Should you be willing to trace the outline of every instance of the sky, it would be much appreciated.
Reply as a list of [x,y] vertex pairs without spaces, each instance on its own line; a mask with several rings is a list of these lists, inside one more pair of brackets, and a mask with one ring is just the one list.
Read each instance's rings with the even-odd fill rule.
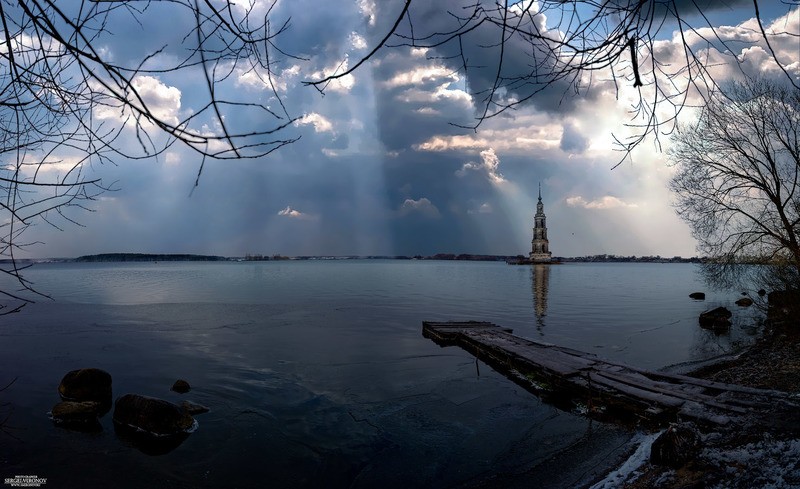
[[[469,77],[458,71],[449,49],[385,48],[353,74],[329,84],[324,94],[302,83],[354,63],[378,43],[404,3],[398,0],[278,0],[271,13],[276,25],[291,18],[290,28],[275,41],[282,50],[305,59],[276,57],[276,89],[294,121],[284,135],[301,139],[263,158],[205,162],[198,186],[193,188],[202,158],[178,143],[156,158],[91,165],[90,172],[112,188],[90,205],[90,211],[69,210],[67,215],[80,225],[64,222],[57,228],[41,222],[26,231],[25,241],[41,243],[25,248],[25,257],[64,257],[113,252],[297,255],[404,255],[454,253],[517,255],[529,253],[539,183],[547,221],[551,250],[555,256],[579,256],[596,254],[694,256],[695,242],[688,227],[675,213],[667,184],[673,171],[668,162],[669,135],[646,139],[617,167],[623,155],[613,147],[614,136],[625,136],[638,93],[625,79],[615,88],[608,72],[594,72],[591,86],[577,94],[558,85],[473,130],[456,127],[475,120],[487,71],[475,70]],[[712,70],[718,82],[739,77],[742,72],[768,77],[782,77],[757,33],[752,2],[699,2],[705,18],[687,6],[683,13],[686,20],[700,26],[707,20],[741,63],[721,55],[708,26],[686,39],[713,62]],[[115,34],[101,38],[102,51],[119,61],[134,60],[164,44],[160,57],[174,56],[193,19],[164,10],[172,7],[156,4],[136,22],[112,16],[107,27]],[[178,120],[197,108],[207,93],[200,76],[185,75],[144,75],[136,81],[144,98],[164,117]],[[759,2],[774,51],[794,77],[800,74],[800,7],[777,1]],[[224,89],[241,98],[277,108],[277,100],[255,73],[234,69]],[[446,28],[445,10],[474,0],[411,4],[416,33]],[[667,23],[656,44],[660,62],[680,63],[679,34]],[[471,63],[496,69],[497,50],[467,46]],[[241,128],[273,123],[244,112],[226,114],[226,124]],[[505,69],[523,66],[530,60],[511,51]],[[539,19],[545,28],[554,28],[550,12]],[[98,111],[94,116],[111,120],[120,115]],[[680,115],[690,121],[693,113],[689,108]],[[129,131],[127,144],[136,145],[135,136]],[[523,90],[508,97],[524,97]]]

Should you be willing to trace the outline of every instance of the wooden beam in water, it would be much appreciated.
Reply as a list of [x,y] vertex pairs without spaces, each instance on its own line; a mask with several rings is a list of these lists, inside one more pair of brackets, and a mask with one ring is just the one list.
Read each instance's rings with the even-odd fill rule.
[[593,354],[515,336],[512,330],[487,322],[436,322],[424,321],[422,335],[442,346],[460,346],[523,387],[558,406],[570,410],[578,409],[595,418],[628,424],[642,422],[659,425],[679,419],[687,419],[707,425],[725,425],[733,420],[760,421],[769,426],[770,413],[797,413],[800,405],[785,392],[732,385],[684,376],[644,370],[620,363],[602,360]]

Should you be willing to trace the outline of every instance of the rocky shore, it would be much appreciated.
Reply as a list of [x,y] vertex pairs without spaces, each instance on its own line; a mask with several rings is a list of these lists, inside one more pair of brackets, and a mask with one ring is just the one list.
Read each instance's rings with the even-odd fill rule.
[[[800,487],[800,426],[789,424],[781,430],[765,431],[738,427],[731,430],[701,434],[701,448],[697,455],[678,467],[673,468],[646,462],[630,472],[621,480],[614,481],[613,486],[634,489],[653,488],[680,489],[714,487],[726,488],[781,487]],[[761,338],[752,347],[730,359],[698,369],[688,374],[699,378],[754,387],[780,390],[800,395],[800,321],[796,320],[771,322]],[[597,488],[612,486],[600,483]]]

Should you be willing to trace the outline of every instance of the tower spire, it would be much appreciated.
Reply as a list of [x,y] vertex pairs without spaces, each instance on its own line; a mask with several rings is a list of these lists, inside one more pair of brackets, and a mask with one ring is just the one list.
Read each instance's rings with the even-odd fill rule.
[[538,199],[536,207],[536,213],[534,217],[535,224],[533,230],[533,238],[531,244],[531,252],[529,256],[530,261],[535,262],[551,262],[551,253],[549,249],[549,242],[547,236],[546,217],[544,211],[544,206],[542,202],[541,191],[541,182],[539,182]]

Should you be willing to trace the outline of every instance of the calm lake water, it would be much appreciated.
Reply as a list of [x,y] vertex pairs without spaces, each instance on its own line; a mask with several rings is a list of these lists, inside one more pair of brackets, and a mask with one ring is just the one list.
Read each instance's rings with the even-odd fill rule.
[[[330,261],[95,264],[41,264],[25,275],[54,299],[27,306],[22,313],[0,318],[0,387],[17,378],[0,396],[0,420],[8,416],[0,432],[0,476],[37,475],[48,479],[47,487],[476,487],[495,485],[526,487],[573,487],[593,479],[624,453],[632,433],[550,407],[458,348],[441,348],[421,336],[422,320],[485,320],[513,328],[518,335],[588,351],[607,358],[654,369],[724,354],[753,340],[758,319],[754,310],[735,309],[731,334],[717,336],[696,326],[699,312],[718,305],[731,306],[739,292],[714,292],[703,285],[690,264],[565,264],[546,267],[508,266],[502,262],[366,261]],[[212,412],[197,416],[200,427],[177,448],[162,456],[148,455],[116,436],[110,414],[102,417],[103,432],[87,434],[54,427],[46,414],[59,399],[55,387],[68,370],[96,366],[113,374],[114,397],[130,392],[181,402],[184,398],[210,407]],[[168,390],[178,377],[190,381],[192,391],[181,396]],[[706,291],[708,300],[698,303],[687,298],[692,291]]]

